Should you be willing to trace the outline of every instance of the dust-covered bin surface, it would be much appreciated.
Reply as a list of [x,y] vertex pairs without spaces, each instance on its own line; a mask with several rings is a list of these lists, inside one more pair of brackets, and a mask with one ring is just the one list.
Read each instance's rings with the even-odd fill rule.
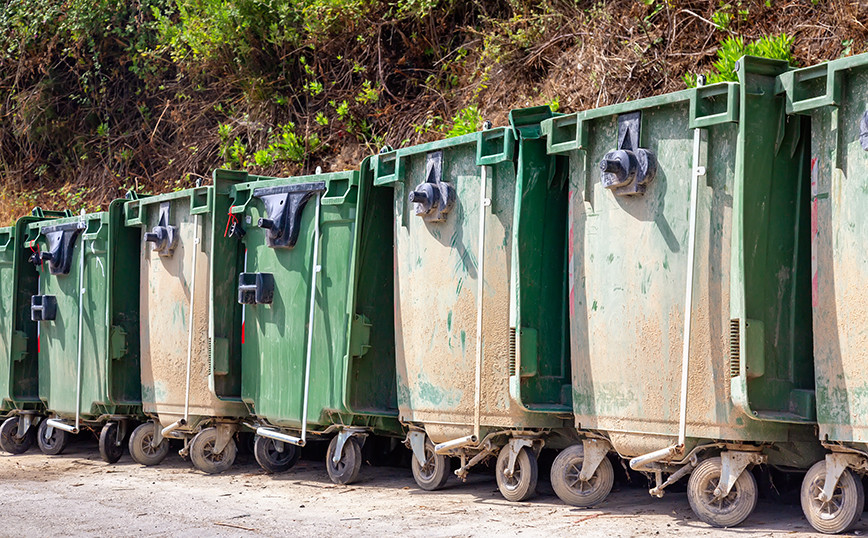
[[[803,467],[810,461],[815,413],[811,348],[811,314],[809,269],[808,124],[795,119],[785,121],[783,97],[775,95],[775,76],[788,68],[783,62],[746,58],[740,62],[740,83],[722,83],[555,118],[544,124],[551,153],[570,156],[569,265],[573,404],[577,429],[604,431],[616,451],[627,458],[673,446],[678,435],[688,267],[694,270],[690,356],[686,392],[686,455],[695,445],[708,440],[763,442],[807,441],[798,451],[770,449],[769,462]],[[695,166],[698,174],[695,261],[688,258],[690,189]]]
[[35,265],[28,261],[34,252],[24,246],[31,224],[45,218],[53,218],[66,215],[60,212],[46,212],[36,209],[37,216],[27,216],[18,219],[14,226],[0,228],[0,416],[4,416],[13,410],[27,410],[42,409],[38,391],[38,345],[37,324],[31,320],[30,301],[37,291],[38,275]]
[[790,72],[781,76],[781,86],[785,90],[790,121],[803,120],[811,125],[811,188],[810,193],[812,290],[815,370],[817,391],[817,415],[820,439],[856,443],[863,452],[868,446],[868,371],[865,360],[868,355],[868,292],[865,285],[868,269],[865,246],[868,235],[868,193],[865,188],[868,158],[868,56],[860,55]]
[[[513,112],[511,127],[490,129],[450,139],[379,154],[371,159],[375,184],[394,187],[395,267],[395,314],[399,410],[402,421],[421,424],[435,444],[472,434],[477,411],[483,436],[498,429],[541,429],[565,426],[564,413],[569,411],[567,330],[565,264],[566,176],[545,151],[545,140],[539,137],[539,120],[552,114],[546,107]],[[477,332],[481,292],[481,335]],[[484,256],[480,275],[480,248]],[[477,362],[477,345],[483,350]]]
[[[242,182],[232,187],[231,223],[225,234],[238,248],[243,267],[234,303],[242,305],[242,396],[258,418],[273,426],[301,429],[306,381],[308,385],[307,428],[320,433],[333,424],[370,427],[376,431],[395,434],[401,431],[397,418],[393,301],[391,188],[372,188],[371,174],[354,171],[285,178],[270,178],[218,170],[214,177],[231,176]],[[310,357],[309,379],[305,379],[308,353]]]
[[[248,415],[241,398],[240,332],[241,314],[234,297],[236,277],[240,267],[235,265],[237,242],[223,237],[223,228],[227,225],[229,207],[228,184],[222,182],[214,186],[206,186],[127,202],[125,209],[126,225],[140,228],[141,253],[140,306],[142,400],[145,413],[158,416],[163,427],[184,417],[186,403],[189,411],[188,426],[193,429],[202,418],[219,417],[239,418]],[[189,398],[187,402],[188,349],[189,353]]]
[[137,231],[124,226],[123,199],[110,203],[109,211],[33,223],[26,246],[33,251],[31,259],[39,274],[39,287],[29,301],[31,317],[39,326],[39,394],[47,409],[61,418],[72,418],[79,414],[83,420],[95,420],[104,415],[134,415],[140,413],[141,393],[139,366],[139,267],[138,263],[139,241]]

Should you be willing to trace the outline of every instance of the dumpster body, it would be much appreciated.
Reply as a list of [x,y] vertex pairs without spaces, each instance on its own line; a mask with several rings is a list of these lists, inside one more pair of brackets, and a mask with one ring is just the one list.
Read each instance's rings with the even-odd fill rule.
[[37,441],[46,454],[60,454],[68,440],[68,434],[76,434],[85,429],[101,428],[100,451],[106,461],[113,463],[121,457],[125,437],[134,422],[141,418],[141,390],[139,369],[138,264],[139,241],[136,232],[124,226],[123,199],[110,203],[110,211],[32,223],[26,246],[34,250],[33,260],[39,273],[39,288],[31,299],[31,318],[39,325],[39,395],[52,419],[41,422]]
[[[722,83],[554,118],[544,124],[550,153],[570,155],[569,261],[573,412],[582,444],[562,452],[552,469],[553,486],[564,501],[589,506],[604,499],[613,482],[607,451],[629,459],[633,469],[655,474],[657,483],[651,494],[662,495],[664,488],[692,471],[687,493],[694,511],[707,523],[725,526],[737,524],[749,515],[756,503],[756,485],[747,467],[763,463],[804,469],[819,447],[813,437],[815,417],[811,351],[807,163],[808,131],[801,121],[784,122],[782,98],[774,95],[775,75],[787,69],[785,62],[746,58],[740,62],[739,83]],[[703,489],[716,480],[723,485],[709,494]]]
[[790,122],[801,119],[811,124],[811,236],[814,356],[819,436],[828,452],[806,475],[802,488],[802,506],[808,519],[816,529],[825,532],[844,532],[857,522],[863,510],[864,496],[860,477],[868,467],[868,377],[864,311],[868,296],[864,284],[868,271],[865,247],[868,222],[864,213],[868,197],[864,184],[868,168],[868,57],[864,54],[789,72],[780,76],[780,89],[785,92]]
[[248,410],[241,400],[240,339],[238,332],[241,312],[235,299],[235,280],[240,271],[237,241],[222,237],[229,213],[228,183],[218,182],[216,186],[205,186],[126,202],[125,213],[127,226],[141,228],[140,284],[141,378],[143,411],[153,420],[138,427],[129,440],[131,453],[138,463],[149,465],[158,464],[168,452],[167,436],[184,440],[183,454],[189,454],[194,465],[205,472],[214,473],[227,469],[234,461],[236,446],[233,438]]
[[397,416],[393,314],[392,189],[372,187],[370,172],[351,171],[290,178],[263,178],[241,172],[217,171],[216,176],[228,175],[243,181],[233,186],[231,214],[235,220],[234,236],[243,246],[243,272],[239,277],[237,300],[243,307],[242,396],[257,420],[256,459],[271,472],[289,469],[299,456],[295,445],[303,446],[308,437],[332,438],[326,459],[329,476],[337,483],[349,483],[357,477],[361,463],[360,446],[368,433],[405,437]]
[[28,262],[33,252],[24,246],[31,223],[44,219],[69,216],[67,212],[45,212],[37,208],[32,216],[20,217],[13,226],[0,228],[0,418],[4,419],[0,432],[0,448],[8,452],[17,454],[27,451],[35,440],[36,424],[44,414],[44,407],[38,391],[38,344],[37,324],[30,319],[30,297],[36,293],[39,285],[39,275],[34,264]]
[[552,115],[547,106],[511,112],[511,127],[490,129],[450,139],[378,154],[372,160],[376,185],[391,185],[394,189],[395,261],[395,315],[399,419],[409,426],[414,478],[423,489],[438,489],[449,474],[447,456],[462,456],[462,467],[455,473],[464,478],[469,468],[490,456],[498,456],[497,477],[501,492],[510,500],[521,500],[532,494],[536,475],[536,454],[543,444],[554,448],[567,442],[559,435],[570,422],[565,263],[566,178],[556,159],[546,155],[544,139],[540,138],[539,121]]

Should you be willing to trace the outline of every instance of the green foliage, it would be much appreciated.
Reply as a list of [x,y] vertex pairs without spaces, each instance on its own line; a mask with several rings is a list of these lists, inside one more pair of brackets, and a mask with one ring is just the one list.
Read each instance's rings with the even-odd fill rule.
[[[728,37],[721,42],[717,52],[718,59],[712,63],[713,71],[706,74],[706,84],[728,81],[737,81],[737,75],[735,71],[736,62],[743,56],[747,55],[788,61],[791,65],[795,65],[795,60],[792,54],[792,47],[793,39],[785,34],[781,34],[777,36],[768,36],[746,44],[741,37]],[[693,74],[687,74],[682,77],[688,87],[695,87],[697,83],[697,76]]]
[[457,115],[453,117],[451,129],[446,133],[446,137],[449,138],[471,133],[478,131],[481,128],[482,120],[480,113],[476,105],[472,105],[459,111]]

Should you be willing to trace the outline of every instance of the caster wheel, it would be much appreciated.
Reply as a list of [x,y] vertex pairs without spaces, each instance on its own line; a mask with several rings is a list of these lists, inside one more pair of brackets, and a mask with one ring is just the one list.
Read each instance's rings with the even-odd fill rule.
[[825,484],[826,462],[820,461],[813,465],[806,474],[801,487],[801,506],[806,517],[813,528],[820,532],[830,534],[846,532],[852,528],[859,520],[864,508],[864,489],[861,481],[850,469],[846,469],[841,476],[830,500],[826,501],[820,500],[820,494]]
[[602,460],[591,478],[587,481],[583,481],[579,478],[584,458],[582,445],[577,443],[560,452],[554,461],[551,470],[551,481],[553,488],[560,499],[568,504],[579,507],[592,507],[606,499],[611,491],[614,481],[614,471],[611,463],[608,458]]
[[19,416],[14,416],[5,420],[0,427],[0,449],[12,454],[21,454],[26,452],[32,446],[35,439],[36,429],[31,426],[23,436],[18,437]]
[[523,447],[517,455],[512,476],[506,476],[509,460],[509,447],[504,445],[498,456],[496,466],[496,478],[499,490],[505,499],[512,501],[523,501],[530,498],[534,495],[538,477],[538,465],[536,457],[528,447]]
[[[286,471],[293,467],[299,459],[300,455],[300,449],[295,445],[289,443],[285,443],[256,435],[253,452],[256,460],[263,469],[270,473],[277,473]],[[282,452],[277,449],[277,443],[282,444]]]
[[68,432],[56,428],[52,428],[51,435],[47,435],[48,429],[47,421],[43,419],[40,423],[37,433],[37,442],[40,449],[45,455],[58,455],[64,450],[69,440],[69,436]]
[[131,435],[128,445],[129,451],[134,461],[142,465],[151,466],[159,464],[167,456],[169,449],[169,440],[163,439],[159,445],[155,447],[151,444],[155,435],[156,425],[152,422],[147,422],[138,426]]
[[426,437],[424,448],[425,461],[425,465],[420,465],[415,456],[411,454],[411,465],[413,476],[418,486],[424,490],[431,491],[441,489],[446,483],[449,477],[450,465],[449,457],[442,455],[435,454],[433,443]]
[[217,436],[217,429],[214,427],[209,427],[196,434],[191,442],[189,454],[194,467],[208,474],[219,474],[229,469],[234,462],[237,448],[234,440],[232,438],[221,453],[215,453],[214,448],[216,444]]
[[692,509],[699,519],[715,527],[732,527],[741,523],[752,513],[756,506],[758,495],[758,490],[755,478],[749,470],[745,470],[738,478],[727,496],[723,497],[715,496],[714,492],[720,481],[722,469],[721,457],[713,457],[702,461],[691,474],[687,487],[688,500]]
[[102,459],[108,463],[115,463],[120,459],[123,454],[124,447],[122,441],[124,440],[118,438],[120,431],[118,422],[108,422],[102,427],[99,438],[99,449]]
[[347,439],[344,445],[340,461],[337,463],[332,462],[336,449],[338,436],[332,438],[329,444],[326,457],[326,466],[329,476],[333,483],[340,484],[349,484],[353,482],[357,479],[362,464],[361,447],[359,441],[356,437],[351,437]]

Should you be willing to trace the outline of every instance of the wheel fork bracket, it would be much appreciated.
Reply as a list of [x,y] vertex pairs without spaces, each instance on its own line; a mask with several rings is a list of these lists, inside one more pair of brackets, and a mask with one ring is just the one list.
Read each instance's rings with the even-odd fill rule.
[[583,457],[582,466],[579,477],[581,481],[586,482],[590,480],[594,475],[599,466],[610,450],[610,444],[604,440],[594,439],[582,439],[583,451]]
[[731,492],[732,488],[737,480],[748,466],[748,465],[766,463],[767,456],[759,453],[751,452],[723,451],[721,454],[722,465],[720,482],[714,492],[715,497],[726,497]]
[[17,435],[19,438],[23,438],[32,425],[33,416],[29,414],[20,414],[17,427]]
[[154,434],[151,440],[150,444],[152,448],[156,449],[162,442],[164,438],[162,434],[162,428],[160,422],[153,422],[154,426]]
[[506,476],[511,478],[514,472],[516,459],[521,449],[525,447],[533,448],[533,440],[525,438],[510,438],[508,446],[509,454],[509,458],[507,468],[505,474]]
[[[365,433],[365,430],[359,429],[341,429],[337,435],[337,442],[332,459],[332,461],[335,465],[341,461],[343,454],[343,449],[349,438],[355,435],[359,435]],[[424,437],[423,442],[424,444]]]
[[425,442],[425,435],[424,431],[412,430],[408,432],[408,440],[413,454],[420,466],[424,466],[426,461],[424,448]]
[[833,497],[834,491],[843,472],[848,468],[859,468],[864,466],[864,457],[857,454],[847,453],[831,453],[826,455],[825,459],[826,465],[826,473],[824,486],[819,496],[820,502],[828,502]]
[[238,425],[225,423],[218,423],[216,426],[216,430],[217,434],[215,442],[214,451],[217,454],[221,454],[231,440]]

